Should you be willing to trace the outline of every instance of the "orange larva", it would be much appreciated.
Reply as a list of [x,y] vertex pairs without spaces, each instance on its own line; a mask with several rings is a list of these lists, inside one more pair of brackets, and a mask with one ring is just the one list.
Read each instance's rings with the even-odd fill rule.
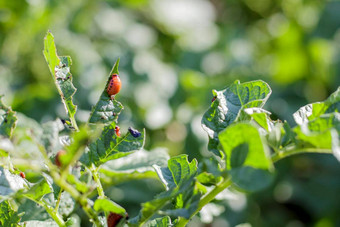
[[24,180],[26,177],[24,172],[20,172],[20,175]]
[[[120,223],[121,221],[124,217],[123,215],[111,212],[110,212],[107,218],[107,226],[110,227],[114,227],[118,225],[118,224],[122,224]],[[125,220],[128,220],[129,218],[128,214],[126,213],[125,212]]]
[[118,74],[114,74],[112,75],[107,88],[107,92],[109,96],[115,95],[120,91],[121,87],[121,82],[120,78]]
[[59,151],[58,152],[55,158],[55,162],[58,167],[61,167],[62,165],[61,158],[60,160],[61,156],[66,155],[66,151],[65,150],[61,150]]
[[114,129],[117,136],[120,137],[121,135],[120,131],[120,127],[119,126],[115,126],[115,129]]

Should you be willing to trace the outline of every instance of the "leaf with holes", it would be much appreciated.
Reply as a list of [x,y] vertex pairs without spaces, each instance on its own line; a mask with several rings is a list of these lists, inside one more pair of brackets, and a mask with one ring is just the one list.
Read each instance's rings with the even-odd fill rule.
[[77,108],[73,103],[73,96],[77,90],[74,86],[72,82],[72,76],[70,72],[70,68],[72,61],[69,56],[58,56],[53,36],[51,32],[48,32],[44,40],[44,49],[43,53],[49,68],[58,91],[64,105],[66,111],[72,122]]
[[2,97],[4,96],[0,96],[0,136],[9,137],[7,138],[11,137],[13,131],[16,125],[17,119],[16,114],[15,112],[11,110],[11,108],[6,106],[2,101]]
[[111,77],[112,74],[119,74],[118,69],[119,63],[119,59],[118,59],[112,69],[110,73],[104,89],[99,99],[99,100],[95,106],[92,110],[89,120],[89,123],[103,123],[108,124],[112,122],[117,122],[118,116],[122,110],[123,109],[123,105],[119,102],[109,96],[107,92],[107,88],[109,84]]
[[260,80],[257,81],[248,82],[244,83],[240,83],[240,81],[236,81],[226,89],[219,91],[213,90],[213,94],[216,98],[214,102],[212,102],[211,106],[205,113],[202,119],[202,126],[204,130],[208,133],[209,139],[208,149],[218,156],[222,155],[218,147],[219,143],[218,134],[232,123],[238,120],[243,110],[247,108],[256,107],[263,107],[263,106],[271,94],[271,90],[268,84]]

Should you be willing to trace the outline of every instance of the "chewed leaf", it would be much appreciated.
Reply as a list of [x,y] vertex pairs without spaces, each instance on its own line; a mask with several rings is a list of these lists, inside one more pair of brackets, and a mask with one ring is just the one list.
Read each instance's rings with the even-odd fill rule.
[[0,96],[0,136],[9,137],[11,137],[13,131],[16,125],[17,119],[17,118],[14,111],[10,110],[12,109],[8,107],[3,104],[2,100],[2,96]]
[[329,96],[324,102],[318,102],[306,105],[306,106],[301,107],[298,111],[293,114],[294,120],[295,118],[296,123],[300,125],[306,123],[315,119],[321,116],[321,115],[333,112],[340,112],[340,86],[336,91]]
[[89,166],[92,163],[98,166],[110,160],[116,159],[127,155],[144,147],[144,136],[145,132],[143,131],[140,136],[136,137],[129,132],[123,136],[119,137],[116,135],[115,128],[115,124],[114,122],[104,128],[102,133],[100,137],[95,141],[89,145],[89,151],[83,155],[80,161]]
[[89,123],[109,123],[118,119],[118,116],[123,108],[123,105],[119,102],[115,100],[111,100],[107,95],[103,93],[100,98],[96,105],[92,111],[89,121]]
[[105,87],[96,105],[92,110],[89,120],[89,123],[103,123],[108,124],[112,122],[116,122],[118,118],[118,116],[123,108],[123,105],[119,102],[109,96],[107,92],[107,88],[111,78],[112,73],[113,74],[118,74],[119,59],[118,59],[112,69],[109,76]]
[[44,50],[43,52],[53,78],[60,96],[65,107],[65,109],[70,118],[70,119],[74,119],[74,116],[76,112],[77,107],[73,103],[73,96],[77,90],[74,86],[72,82],[72,76],[70,72],[70,67],[72,63],[71,58],[67,56],[63,56],[59,57],[57,54],[56,46],[55,45],[54,38],[51,32],[48,32],[44,40]]
[[231,85],[227,88],[221,91],[214,90],[213,94],[216,98],[204,115],[202,119],[202,126],[205,131],[207,131],[209,138],[209,142],[208,149],[213,152],[217,155],[220,155],[220,152],[218,148],[219,143],[218,138],[218,133],[223,130],[232,123],[238,120],[240,114],[243,109],[254,107],[263,107],[263,106],[271,94],[271,90],[268,84],[264,82],[259,80],[245,83],[241,83],[238,81],[236,81]]

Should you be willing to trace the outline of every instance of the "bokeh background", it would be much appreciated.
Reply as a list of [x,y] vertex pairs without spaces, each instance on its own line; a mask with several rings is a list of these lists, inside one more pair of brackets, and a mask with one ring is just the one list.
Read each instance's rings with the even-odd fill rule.
[[[238,78],[242,82],[261,79],[269,83],[274,92],[265,107],[272,112],[272,118],[286,120],[294,127],[292,115],[299,107],[308,103],[323,100],[340,85],[340,3],[335,1],[308,0],[239,0],[71,0],[0,0],[0,93],[5,95],[5,103],[39,122],[67,117],[42,54],[43,40],[47,30],[51,30],[55,37],[59,55],[70,55],[73,60],[73,82],[78,89],[73,101],[78,105],[77,120],[86,123],[91,107],[95,104],[103,89],[112,65],[120,57],[120,74],[123,85],[117,98],[126,107],[118,120],[123,132],[128,126],[147,129],[146,149],[166,146],[171,156],[186,153],[191,158],[207,157],[207,137],[200,125],[201,117],[210,104],[213,89],[221,90]],[[276,180],[270,188],[254,194],[242,194],[220,201],[219,205],[209,209],[217,215],[212,223],[209,214],[200,221],[197,217],[191,222],[191,226],[233,226],[243,223],[253,226],[315,226],[319,227],[340,226],[340,164],[330,155],[314,155],[291,157],[276,163]],[[151,198],[158,189],[146,182],[134,182],[107,189],[111,197],[127,207],[132,217],[139,210],[139,203]]]

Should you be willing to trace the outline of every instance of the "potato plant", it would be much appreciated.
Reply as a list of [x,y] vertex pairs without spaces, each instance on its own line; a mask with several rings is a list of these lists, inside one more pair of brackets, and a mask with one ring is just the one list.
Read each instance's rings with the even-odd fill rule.
[[[211,158],[204,160],[200,163],[184,154],[170,158],[167,153],[162,150],[147,151],[143,148],[145,140],[145,130],[129,128],[127,132],[120,132],[118,125],[119,116],[124,107],[112,94],[116,94],[112,75],[118,76],[119,59],[114,65],[99,100],[93,108],[86,124],[78,126],[75,117],[77,108],[72,99],[76,89],[73,85],[70,70],[71,58],[67,56],[58,56],[52,34],[48,32],[44,41],[44,55],[69,119],[65,120],[58,119],[42,124],[14,111],[0,100],[0,226],[80,226],[79,220],[73,214],[75,207],[80,206],[93,226],[186,226],[193,216],[197,215],[204,206],[213,202],[217,195],[228,188],[245,193],[261,190],[271,184],[276,162],[288,156],[303,153],[330,153],[340,160],[340,87],[326,101],[304,105],[293,116],[297,125],[293,127],[279,120],[273,121],[268,111],[263,108],[271,93],[271,89],[268,84],[260,80],[241,83],[237,81],[220,91],[214,90],[212,103],[207,103],[207,109],[202,119],[202,126],[209,138],[208,149],[211,153]],[[139,214],[130,218],[123,204],[119,204],[108,197],[103,186],[103,179],[109,179],[112,186],[126,181],[155,178],[164,186],[164,190],[149,201],[142,204]]]

